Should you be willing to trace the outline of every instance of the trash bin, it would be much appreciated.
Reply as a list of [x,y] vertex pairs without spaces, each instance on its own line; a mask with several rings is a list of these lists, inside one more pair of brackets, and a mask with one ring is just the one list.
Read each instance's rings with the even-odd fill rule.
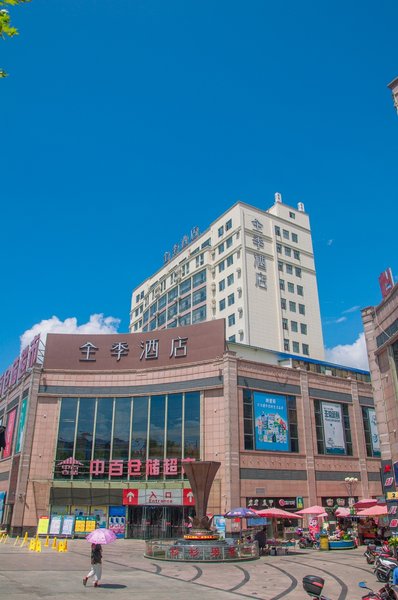
[[328,535],[326,534],[320,534],[319,542],[319,549],[322,551],[328,551],[329,549],[329,542]]

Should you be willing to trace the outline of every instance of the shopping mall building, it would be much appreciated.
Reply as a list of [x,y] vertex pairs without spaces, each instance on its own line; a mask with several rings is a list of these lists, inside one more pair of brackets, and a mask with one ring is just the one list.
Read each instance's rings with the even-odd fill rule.
[[[375,428],[372,389],[366,372],[290,355],[225,341],[225,321],[221,319],[190,326],[129,334],[99,335],[48,334],[45,349],[36,338],[0,379],[0,422],[6,427],[5,446],[0,453],[0,522],[14,533],[36,529],[39,517],[47,515],[94,515],[99,522],[117,524],[127,537],[175,537],[181,535],[193,510],[194,500],[183,467],[185,460],[215,460],[222,463],[212,487],[208,510],[214,514],[223,514],[232,507],[278,505],[288,509],[329,502],[349,503],[349,497],[376,497],[381,494],[379,447]],[[345,477],[357,478],[354,488],[346,486]]]

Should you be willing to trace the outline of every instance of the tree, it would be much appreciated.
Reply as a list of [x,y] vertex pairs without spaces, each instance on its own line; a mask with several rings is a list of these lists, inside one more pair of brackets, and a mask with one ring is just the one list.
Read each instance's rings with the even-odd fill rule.
[[[12,37],[19,34],[17,29],[11,25],[11,19],[8,10],[1,7],[6,6],[14,6],[25,3],[30,2],[30,0],[0,0],[0,36],[4,39],[7,37]],[[3,78],[7,76],[7,74],[0,66],[0,78]]]

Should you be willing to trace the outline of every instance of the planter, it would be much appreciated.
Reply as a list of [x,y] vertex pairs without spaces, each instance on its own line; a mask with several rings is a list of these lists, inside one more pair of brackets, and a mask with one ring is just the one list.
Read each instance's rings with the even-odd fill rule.
[[340,540],[338,541],[329,541],[329,549],[332,550],[344,550],[357,548],[356,547],[354,540]]

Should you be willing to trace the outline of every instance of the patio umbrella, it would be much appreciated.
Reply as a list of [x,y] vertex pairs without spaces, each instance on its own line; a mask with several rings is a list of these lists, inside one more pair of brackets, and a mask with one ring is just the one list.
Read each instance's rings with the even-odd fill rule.
[[98,528],[88,534],[85,539],[91,543],[105,545],[114,542],[117,538],[113,531],[105,528]]
[[367,498],[369,499],[362,499],[353,504],[354,508],[362,510],[362,509],[366,509],[374,506],[378,503],[378,499],[373,499]]
[[254,518],[258,517],[258,513],[251,509],[243,507],[240,507],[229,510],[224,516],[226,518]]
[[274,537],[275,537],[276,527],[276,522],[278,518],[293,519],[301,519],[304,517],[296,513],[291,513],[287,511],[281,509],[275,508],[268,508],[262,510],[256,511],[259,517],[264,517],[272,519],[272,524]]
[[361,518],[362,517],[374,516],[376,517],[381,516],[389,514],[388,513],[387,505],[375,505],[375,506],[365,509],[357,513],[357,516]]
[[312,515],[316,516],[325,513],[325,508],[321,506],[317,505],[315,505],[310,507],[302,509],[296,512],[295,514],[300,515]]
[[351,516],[351,512],[349,508],[341,507],[342,508],[338,508],[335,512],[335,515],[338,517],[347,517]]

